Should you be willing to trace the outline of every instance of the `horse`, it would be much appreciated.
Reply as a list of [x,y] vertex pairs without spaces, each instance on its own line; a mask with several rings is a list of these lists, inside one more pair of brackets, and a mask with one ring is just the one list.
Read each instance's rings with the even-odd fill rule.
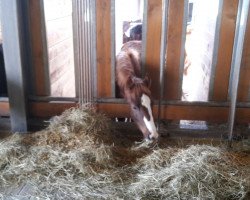
[[130,109],[131,117],[138,127],[146,140],[154,140],[158,139],[159,135],[156,129],[152,112],[152,101],[151,92],[149,88],[151,82],[148,76],[145,76],[143,80],[141,77],[142,76],[141,71],[141,41],[129,41],[123,45],[120,51],[116,57],[116,82],[120,92],[121,97],[124,97],[129,105]]

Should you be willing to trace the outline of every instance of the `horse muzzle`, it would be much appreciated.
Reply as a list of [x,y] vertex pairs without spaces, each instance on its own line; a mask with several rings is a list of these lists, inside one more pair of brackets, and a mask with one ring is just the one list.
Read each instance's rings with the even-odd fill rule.
[[148,139],[151,140],[157,140],[159,137],[159,135],[156,131],[155,133],[151,134],[148,135]]

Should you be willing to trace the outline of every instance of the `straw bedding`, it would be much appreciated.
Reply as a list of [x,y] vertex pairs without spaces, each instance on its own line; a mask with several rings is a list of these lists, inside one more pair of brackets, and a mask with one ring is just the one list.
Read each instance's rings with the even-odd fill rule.
[[[194,145],[186,147],[174,147],[162,148],[148,144],[135,144],[119,133],[112,127],[110,120],[103,115],[95,112],[92,108],[86,105],[80,108],[73,108],[64,112],[61,116],[54,117],[46,129],[36,133],[27,135],[14,134],[14,135],[0,142],[0,199],[10,198],[17,199],[24,197],[35,199],[153,199],[246,199],[250,189],[250,164],[241,160],[243,152],[228,152],[222,148],[205,145]],[[13,194],[9,189],[19,188],[27,184],[30,189],[27,193]]]

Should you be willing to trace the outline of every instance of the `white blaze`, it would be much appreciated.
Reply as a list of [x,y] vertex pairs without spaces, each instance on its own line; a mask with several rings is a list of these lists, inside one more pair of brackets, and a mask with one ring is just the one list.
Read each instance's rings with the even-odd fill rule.
[[158,135],[155,125],[153,118],[151,107],[151,101],[149,97],[147,95],[143,94],[141,98],[141,104],[145,107],[146,107],[148,111],[150,116],[150,120],[146,120],[148,119],[144,116],[144,118],[143,119],[146,126],[151,134],[149,137],[152,138],[158,138]]

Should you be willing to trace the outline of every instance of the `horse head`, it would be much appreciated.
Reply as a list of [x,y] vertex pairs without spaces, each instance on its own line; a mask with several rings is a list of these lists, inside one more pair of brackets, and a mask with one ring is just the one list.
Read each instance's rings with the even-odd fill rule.
[[143,79],[133,76],[128,79],[124,93],[126,93],[124,95],[128,102],[130,106],[131,116],[134,121],[143,134],[145,139],[154,140],[154,139],[158,139],[159,136],[155,125],[153,116],[152,111],[152,101],[150,89],[149,90],[150,84],[150,80],[147,75],[144,79]]

